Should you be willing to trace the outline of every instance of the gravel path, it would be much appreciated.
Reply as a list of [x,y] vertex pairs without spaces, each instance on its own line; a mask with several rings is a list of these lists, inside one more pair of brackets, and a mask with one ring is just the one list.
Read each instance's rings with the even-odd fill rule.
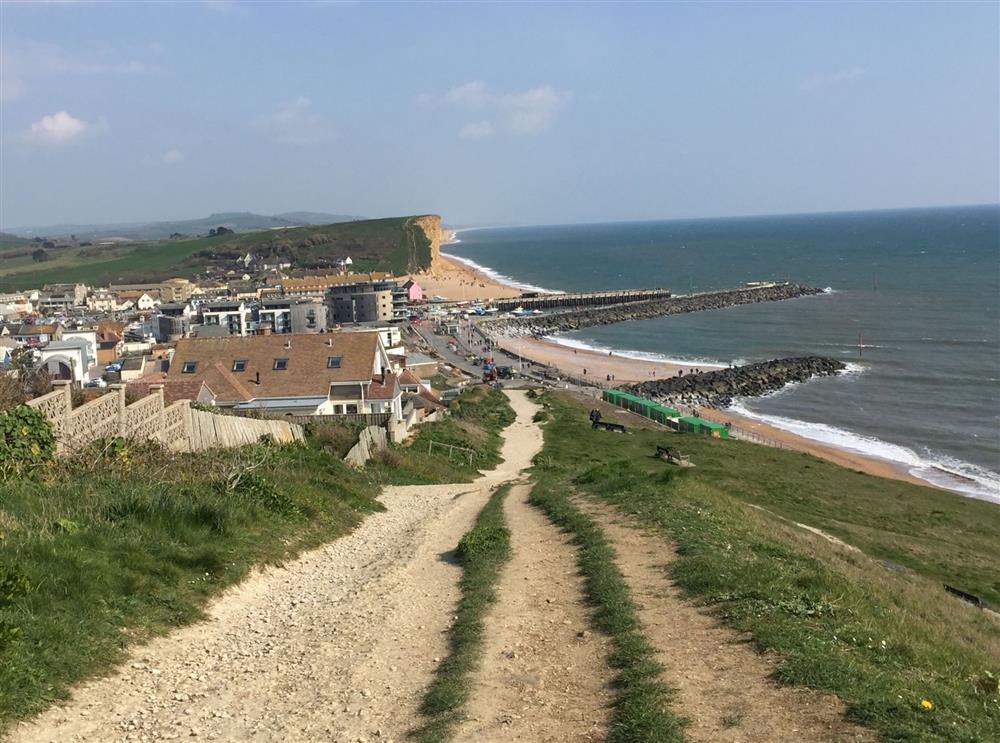
[[590,631],[590,613],[584,603],[584,580],[577,568],[577,550],[570,538],[528,503],[531,485],[516,485],[505,499],[505,516],[512,535],[512,558],[504,568],[497,592],[497,602],[485,619],[485,640],[482,664],[476,675],[465,724],[455,734],[454,741],[531,741],[535,743],[603,740],[607,732],[612,695],[609,685],[611,675],[606,660],[610,648],[606,636]]
[[728,628],[684,598],[670,580],[665,568],[676,556],[672,546],[661,535],[645,531],[635,520],[607,505],[580,496],[574,503],[598,523],[617,554],[617,564],[631,590],[646,637],[657,651],[657,659],[665,666],[664,682],[678,690],[674,708],[691,722],[685,733],[692,741],[743,743],[769,742],[804,743],[827,741],[866,741],[875,739],[872,732],[844,721],[844,705],[837,697],[798,687],[777,686],[770,678],[773,660],[754,651],[743,636]]
[[387,488],[381,499],[388,510],[368,517],[353,533],[304,555],[284,567],[263,569],[227,592],[210,608],[207,619],[136,648],[129,660],[112,675],[78,686],[70,702],[16,728],[9,739],[15,743],[90,741],[229,740],[252,741],[399,741],[418,720],[417,708],[437,662],[446,653],[446,635],[457,599],[460,570],[449,557],[461,536],[470,527],[492,489],[526,469],[541,445],[540,428],[530,420],[536,408],[522,392],[509,392],[518,419],[504,432],[503,464],[472,484]]

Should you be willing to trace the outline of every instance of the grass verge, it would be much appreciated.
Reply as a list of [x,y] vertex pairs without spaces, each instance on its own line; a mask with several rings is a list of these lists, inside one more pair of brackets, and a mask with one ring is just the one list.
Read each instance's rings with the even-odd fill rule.
[[[801,453],[693,435],[634,429],[624,436],[590,429],[585,408],[563,395],[549,393],[542,399],[552,416],[535,469],[540,495],[579,490],[609,502],[657,529],[679,549],[670,572],[686,594],[707,604],[723,622],[752,636],[757,648],[781,659],[774,676],[779,682],[832,692],[846,702],[848,718],[893,741],[1000,741],[1000,637],[995,618],[945,593],[942,580],[987,594],[997,583],[996,565],[1000,563],[1000,508],[929,488],[864,475]],[[654,456],[657,443],[679,447],[698,466],[688,471],[671,467]],[[842,548],[777,516],[831,532],[863,551]],[[898,557],[891,565],[879,561],[885,554]],[[762,506],[778,516],[751,507]]]
[[478,516],[472,529],[462,537],[455,553],[462,566],[463,572],[460,584],[461,596],[449,637],[449,654],[436,669],[435,677],[422,702],[421,711],[427,719],[424,724],[410,733],[409,737],[421,743],[439,743],[449,740],[454,727],[462,718],[462,710],[469,697],[469,677],[476,667],[481,656],[485,614],[496,598],[496,586],[501,568],[510,558],[510,533],[505,524],[503,502],[512,487],[507,483],[496,490]]
[[[427,484],[437,482],[468,482],[478,477],[481,470],[491,469],[501,462],[502,430],[513,422],[516,416],[505,394],[486,385],[472,385],[450,404],[450,415],[444,419],[419,426],[416,434],[406,445],[390,449],[388,454],[372,461],[366,469],[383,484],[394,485]],[[457,450],[451,453],[445,446],[430,446],[430,442],[475,450],[471,460],[463,453]]]
[[585,578],[588,599],[595,608],[594,626],[611,639],[613,648],[609,660],[610,665],[618,672],[614,682],[616,695],[608,740],[612,743],[672,743],[685,740],[683,733],[684,720],[669,709],[672,692],[660,679],[663,668],[655,659],[655,651],[644,637],[628,587],[616,564],[614,551],[606,541],[599,527],[587,516],[578,510],[565,495],[566,490],[543,478],[533,487],[530,502],[544,511],[553,522],[571,534],[578,549],[578,564]]

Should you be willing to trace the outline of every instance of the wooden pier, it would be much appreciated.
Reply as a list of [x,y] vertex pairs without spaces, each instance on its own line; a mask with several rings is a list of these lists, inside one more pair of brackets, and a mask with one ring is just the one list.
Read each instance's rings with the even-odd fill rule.
[[517,298],[497,299],[494,304],[500,311],[509,311],[520,307],[526,310],[560,307],[573,307],[610,305],[659,299],[667,299],[671,297],[671,290],[663,288],[651,289],[626,289],[583,293],[561,294],[526,294]]

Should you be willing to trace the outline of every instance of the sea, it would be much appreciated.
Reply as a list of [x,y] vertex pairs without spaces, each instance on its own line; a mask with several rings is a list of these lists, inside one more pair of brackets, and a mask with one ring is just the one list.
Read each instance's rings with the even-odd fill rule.
[[572,292],[613,288],[666,287],[678,294],[733,287],[752,281],[788,279],[828,290],[817,296],[594,327],[554,338],[561,343],[647,358],[679,361],[709,367],[812,354],[829,356],[848,363],[845,374],[789,386],[769,397],[737,400],[734,411],[829,445],[896,463],[923,480],[970,496],[1000,503],[1000,205],[778,216],[464,229],[443,251],[521,289]]

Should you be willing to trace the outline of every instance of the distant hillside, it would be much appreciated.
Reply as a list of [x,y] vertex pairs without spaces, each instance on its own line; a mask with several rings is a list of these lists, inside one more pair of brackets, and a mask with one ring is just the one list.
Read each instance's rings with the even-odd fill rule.
[[108,224],[61,224],[19,229],[18,233],[25,236],[63,237],[74,235],[80,240],[121,238],[128,240],[150,240],[165,239],[175,234],[193,237],[207,233],[211,229],[222,226],[237,232],[299,226],[305,224],[328,224],[355,220],[359,217],[304,211],[271,216],[261,215],[249,212],[235,212],[215,213],[203,218],[187,220]]
[[249,253],[273,260],[280,258],[291,259],[297,268],[320,271],[332,268],[338,258],[351,257],[356,270],[387,270],[397,274],[428,269],[439,249],[440,217],[433,214],[276,229],[198,238],[118,243],[113,245],[59,248],[45,263],[34,262],[28,254],[0,262],[0,290],[26,289],[63,281],[78,281],[94,285],[121,282],[150,281],[179,276],[192,278],[203,277],[211,269],[222,272],[237,269],[236,259]]

